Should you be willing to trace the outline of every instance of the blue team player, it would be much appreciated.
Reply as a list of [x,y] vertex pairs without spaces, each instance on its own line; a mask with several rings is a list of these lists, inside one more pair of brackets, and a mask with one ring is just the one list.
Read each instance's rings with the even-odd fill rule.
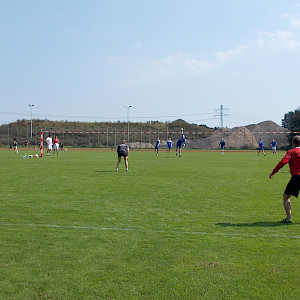
[[262,140],[260,138],[259,143],[258,157],[261,151],[265,157],[266,155],[264,151],[264,145]]
[[176,154],[177,156],[179,153],[179,157],[181,157],[181,151],[182,147],[186,146],[185,145],[186,139],[183,132],[183,127],[181,130],[182,135],[180,139],[178,139],[176,146]]
[[169,154],[171,147],[172,149],[172,141],[170,137],[167,142],[167,151]]
[[224,139],[221,139],[220,143],[221,151],[221,155],[224,155],[224,151],[226,143]]
[[158,155],[158,151],[160,146],[160,142],[159,138],[157,138],[155,146],[156,155]]
[[271,143],[272,147],[273,154],[274,153],[276,153],[276,148],[277,144],[275,140],[273,139]]

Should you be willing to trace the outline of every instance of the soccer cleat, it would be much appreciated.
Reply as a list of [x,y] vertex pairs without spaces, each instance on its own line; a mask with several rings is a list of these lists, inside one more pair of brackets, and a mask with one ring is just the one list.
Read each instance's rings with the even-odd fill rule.
[[118,172],[118,169],[115,169],[116,172]]
[[286,218],[282,220],[281,223],[288,224],[292,224],[292,219],[290,219]]
[[126,171],[129,171],[127,168]]

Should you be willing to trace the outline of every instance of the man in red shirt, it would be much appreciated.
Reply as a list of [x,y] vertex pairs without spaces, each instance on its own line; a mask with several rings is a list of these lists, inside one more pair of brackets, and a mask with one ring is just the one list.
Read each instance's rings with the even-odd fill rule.
[[279,171],[285,164],[289,163],[290,171],[292,177],[287,185],[283,195],[283,202],[287,217],[280,222],[285,223],[292,223],[291,212],[291,204],[290,197],[293,196],[298,197],[300,188],[300,136],[295,136],[292,140],[293,149],[287,151],[286,155],[283,158],[277,165],[269,175],[270,179],[272,179],[273,175]]
[[58,155],[59,143],[59,141],[56,135],[55,138],[53,142],[54,143],[53,150],[54,155],[56,151],[57,155]]

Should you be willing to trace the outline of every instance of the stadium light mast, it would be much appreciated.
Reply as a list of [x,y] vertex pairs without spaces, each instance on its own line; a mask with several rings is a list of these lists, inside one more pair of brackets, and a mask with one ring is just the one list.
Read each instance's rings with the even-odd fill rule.
[[125,106],[123,107],[127,108],[127,126],[128,134],[127,141],[129,144],[129,110],[132,106],[130,104],[129,106]]
[[32,109],[34,105],[35,104],[29,104],[29,106],[31,110],[31,139],[32,137]]

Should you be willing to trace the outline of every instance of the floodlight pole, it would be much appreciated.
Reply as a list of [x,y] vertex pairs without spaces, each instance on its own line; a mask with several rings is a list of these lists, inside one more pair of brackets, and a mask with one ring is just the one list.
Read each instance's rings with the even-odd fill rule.
[[29,106],[31,109],[31,139],[32,137],[32,109],[34,105],[35,104],[29,104]]
[[127,131],[128,129],[127,143],[129,143],[129,108],[133,107],[130,105],[129,106],[125,106],[123,107],[127,108]]

